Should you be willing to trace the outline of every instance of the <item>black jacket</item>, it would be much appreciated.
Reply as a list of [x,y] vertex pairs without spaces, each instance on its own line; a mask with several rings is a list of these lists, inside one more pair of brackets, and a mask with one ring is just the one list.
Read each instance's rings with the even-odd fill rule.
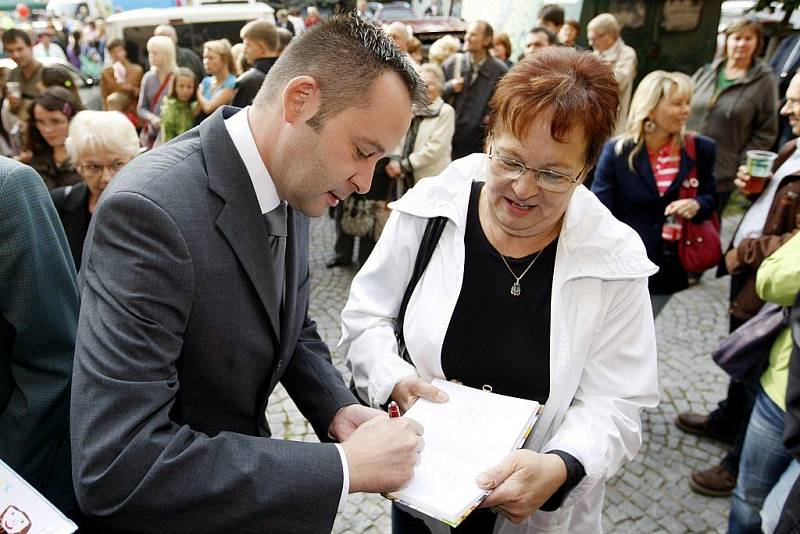
[[[650,291],[656,294],[670,294],[688,287],[687,275],[678,262],[676,254],[665,254],[665,244],[661,237],[661,231],[665,220],[664,213],[666,206],[679,198],[680,184],[688,175],[694,163],[684,147],[681,151],[681,159],[678,175],[663,196],[659,196],[647,149],[643,148],[634,159],[634,171],[629,167],[628,158],[633,148],[633,143],[627,144],[618,156],[615,151],[616,140],[611,140],[605,146],[599,159],[591,189],[616,218],[632,227],[640,236],[645,246],[648,258],[661,268],[649,281]],[[713,172],[715,157],[715,143],[704,136],[696,136],[697,176],[699,184],[696,200],[700,203],[700,210],[692,221],[698,223],[708,219],[716,208],[715,178]]]
[[89,189],[84,182],[77,185],[57,188],[51,191],[51,196],[64,229],[75,266],[76,271],[80,271],[83,245],[91,220],[91,214],[88,209]]
[[260,58],[255,61],[254,67],[243,73],[236,80],[235,92],[232,101],[231,105],[235,107],[243,108],[251,104],[262,85],[267,73],[279,58]]

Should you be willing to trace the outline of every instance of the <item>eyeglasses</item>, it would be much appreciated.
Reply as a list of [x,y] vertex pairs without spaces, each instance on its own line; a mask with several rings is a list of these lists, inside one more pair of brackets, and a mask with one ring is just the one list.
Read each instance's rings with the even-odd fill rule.
[[101,165],[96,163],[90,162],[79,165],[79,169],[84,177],[91,179],[101,176],[105,170],[108,170],[110,177],[115,175],[129,162],[119,160],[107,165]]
[[572,184],[577,183],[585,170],[585,164],[575,178],[568,175],[551,170],[531,168],[516,160],[493,153],[493,147],[490,147],[490,151],[488,155],[490,171],[499,177],[511,180],[515,180],[521,177],[527,172],[531,172],[534,176],[539,186],[548,191],[560,193],[568,191]]

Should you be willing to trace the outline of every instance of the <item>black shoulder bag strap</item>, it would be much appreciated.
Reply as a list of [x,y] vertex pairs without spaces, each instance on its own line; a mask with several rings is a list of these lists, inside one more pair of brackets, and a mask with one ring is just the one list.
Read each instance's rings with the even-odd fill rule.
[[441,216],[429,219],[422,237],[411,278],[409,282],[402,300],[398,315],[396,319],[394,331],[398,346],[398,353],[407,363],[412,363],[405,344],[403,332],[403,324],[406,310],[412,294],[417,284],[425,270],[430,260],[439,240],[447,221],[446,217]]
[[[413,364],[407,351],[402,330],[403,321],[410,298],[418,282],[426,268],[430,260],[442,233],[447,221],[447,217],[437,217],[429,219],[422,237],[411,278],[406,288],[395,323],[394,330],[398,345],[398,354],[406,361]],[[364,405],[369,406],[369,403],[359,396],[352,378],[349,387],[354,396]]]

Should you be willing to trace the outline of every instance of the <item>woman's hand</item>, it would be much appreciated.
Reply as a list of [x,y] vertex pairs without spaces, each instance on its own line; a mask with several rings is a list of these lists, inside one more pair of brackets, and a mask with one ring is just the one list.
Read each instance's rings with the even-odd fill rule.
[[479,475],[476,480],[479,488],[492,491],[480,506],[484,508],[494,508],[506,518],[515,523],[520,523],[540,508],[561,486],[567,480],[567,471],[565,463],[557,454],[542,454],[525,449],[512,452],[502,462]]
[[665,209],[664,215],[668,216],[673,214],[687,219],[691,219],[696,216],[700,209],[700,205],[698,201],[694,199],[682,199],[671,202]]
[[449,398],[445,392],[433,386],[418,376],[411,376],[401,380],[395,385],[391,394],[391,399],[397,402],[402,412],[406,412],[420,397],[430,401],[440,403],[446,402]]

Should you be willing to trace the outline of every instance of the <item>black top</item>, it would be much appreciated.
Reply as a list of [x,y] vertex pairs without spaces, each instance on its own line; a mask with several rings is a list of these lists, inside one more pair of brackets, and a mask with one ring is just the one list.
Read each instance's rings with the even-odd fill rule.
[[92,217],[89,207],[90,190],[84,182],[76,185],[56,188],[50,192],[53,202],[63,226],[74,262],[76,271],[80,271],[83,246]]
[[[522,291],[519,296],[511,296],[510,289],[515,280],[482,230],[478,213],[478,202],[483,182],[475,182],[471,190],[465,235],[465,261],[463,284],[443,344],[441,356],[442,368],[447,379],[455,379],[467,386],[479,388],[489,384],[494,392],[545,403],[549,394],[549,363],[550,303],[557,239],[542,250],[538,258],[520,281]],[[521,258],[505,258],[511,268],[519,277],[540,252]]]
[[[441,356],[442,369],[447,380],[457,380],[467,386],[479,388],[489,384],[493,392],[545,403],[549,395],[549,349],[552,285],[558,239],[546,246],[534,263],[538,252],[522,258],[505,257],[509,266],[519,277],[532,262],[532,266],[520,281],[521,295],[513,296],[510,290],[515,280],[484,233],[480,223],[478,208],[483,182],[474,182],[471,189],[465,234],[465,262],[462,288],[444,339]],[[546,451],[559,455],[567,466],[567,480],[540,509],[550,511],[557,509],[571,490],[578,484],[585,474],[583,466],[576,458],[562,451]],[[474,511],[455,531],[462,533],[490,533],[497,516],[487,508]]]

